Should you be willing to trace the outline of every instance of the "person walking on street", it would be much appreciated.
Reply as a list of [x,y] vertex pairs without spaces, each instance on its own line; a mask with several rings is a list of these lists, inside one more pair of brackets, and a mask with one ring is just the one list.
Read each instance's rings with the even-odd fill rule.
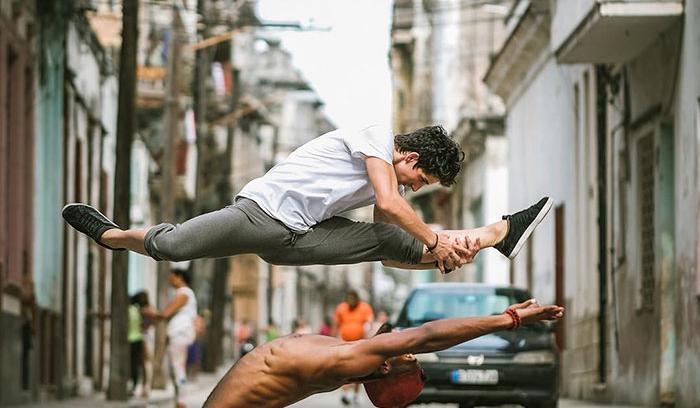
[[[198,216],[178,225],[163,223],[149,228],[123,230],[93,207],[79,203],[67,204],[62,211],[63,218],[73,227],[108,249],[134,251],[157,260],[181,261],[207,257],[214,258],[254,252],[269,263],[278,265],[351,264],[370,261],[382,261],[385,265],[413,269],[438,268],[444,273],[472,261],[481,248],[492,247],[512,259],[552,206],[552,200],[546,197],[527,209],[508,216],[490,225],[474,229],[436,232],[423,222],[403,196],[409,188],[415,192],[431,184],[453,185],[461,169],[465,154],[441,126],[429,126],[404,134],[394,135],[388,127],[372,126],[363,129],[338,129],[316,138],[299,148],[261,177],[250,182],[236,195],[232,204],[220,210]],[[374,223],[355,222],[337,215],[343,212],[374,204]]]
[[531,299],[525,302],[510,306],[503,314],[480,317],[468,317],[437,320],[398,332],[392,332],[388,324],[383,326],[377,334],[369,339],[347,342],[337,338],[318,335],[288,335],[257,348],[236,363],[217,384],[205,402],[204,408],[273,408],[284,407],[317,393],[327,392],[349,383],[362,383],[374,405],[382,408],[405,407],[420,394],[424,382],[421,367],[413,354],[439,351],[489,333],[517,328],[540,321],[557,320],[563,317],[564,309],[558,306],[540,306]]
[[168,348],[168,353],[176,396],[176,408],[185,408],[185,394],[184,386],[187,381],[187,373],[186,368],[188,348],[194,341],[196,336],[195,321],[197,314],[197,303],[195,295],[190,287],[191,281],[189,274],[185,270],[172,269],[169,278],[169,283],[175,290],[175,296],[163,310],[155,313],[154,317],[168,320],[167,330]]
[[298,317],[293,320],[292,325],[292,333],[295,334],[311,334],[312,330],[310,326],[306,323],[306,320],[302,317]]
[[195,318],[194,323],[195,335],[195,339],[189,346],[187,352],[187,359],[186,363],[187,371],[187,377],[192,381],[196,380],[201,368],[204,337],[206,333],[206,321],[204,317],[198,314]]
[[388,323],[388,319],[389,319],[387,312],[385,310],[381,310],[377,313],[376,318],[376,320],[372,323],[371,328],[369,331],[370,333],[374,333],[382,326],[386,323]]
[[323,321],[319,329],[319,330],[318,334],[322,335],[329,336],[333,335],[333,324],[332,320],[330,316],[324,316]]
[[[143,327],[143,314],[144,310],[148,305],[147,295],[145,291],[139,291],[131,297],[131,301],[128,310],[128,340],[130,348],[130,368],[132,384],[131,390],[131,394],[134,395],[140,379],[140,375],[144,370],[144,363],[145,349]],[[142,393],[146,392],[145,375],[142,387]]]
[[265,341],[268,342],[274,340],[279,337],[279,331],[276,324],[271,316],[268,320],[268,324],[264,331]]
[[[340,337],[345,342],[357,341],[365,338],[373,320],[373,310],[369,304],[360,300],[358,293],[354,290],[349,290],[346,295],[345,301],[338,305],[335,312],[334,333]],[[350,390],[354,391],[352,401],[356,402],[358,397],[359,387],[359,383],[353,384],[345,384],[342,388],[341,402],[345,405],[349,405],[352,402],[349,396]]]
[[255,337],[254,330],[251,323],[247,318],[243,318],[236,326],[236,337],[237,341],[236,346],[239,354],[238,355],[239,358],[252,350],[255,346]]

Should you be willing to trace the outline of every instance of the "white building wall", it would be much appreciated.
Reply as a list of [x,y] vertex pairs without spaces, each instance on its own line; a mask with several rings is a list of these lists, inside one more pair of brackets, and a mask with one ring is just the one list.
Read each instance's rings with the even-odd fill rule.
[[[484,224],[490,224],[501,219],[502,215],[510,213],[508,206],[508,170],[507,166],[508,144],[506,137],[490,137],[486,138],[485,145],[485,157],[483,182],[486,187],[483,191],[483,217]],[[484,256],[484,274],[483,278],[485,283],[500,284],[506,285],[510,283],[510,261],[495,250],[482,251],[478,256]]]
[[[100,180],[99,155],[102,148],[101,136],[102,128],[111,130],[116,122],[113,105],[103,106],[103,99],[117,99],[115,78],[107,77],[104,83],[98,57],[73,22],[67,28],[66,47],[66,61],[69,72],[79,74],[72,77],[72,91],[66,95],[71,99],[65,108],[70,117],[66,123],[70,141],[80,141],[82,148],[80,155],[81,167],[77,169],[81,182],[81,196],[77,197],[72,186],[67,189],[67,197],[94,205],[98,205]],[[67,248],[77,248],[75,259],[68,261],[69,269],[75,275],[65,283],[74,286],[68,292],[68,299],[73,299],[68,308],[67,316],[77,316],[74,322],[68,317],[66,326],[69,333],[75,333],[75,338],[68,337],[67,362],[75,361],[75,384],[78,394],[85,395],[92,392],[93,387],[91,378],[86,377],[85,353],[90,351],[85,348],[86,316],[95,310],[88,310],[87,300],[89,267],[88,262],[88,252],[93,251],[94,258],[92,267],[93,285],[92,291],[94,302],[98,300],[94,294],[98,279],[96,250],[86,236],[78,235],[73,240],[69,238]],[[69,147],[67,159],[69,163],[77,163],[77,151]],[[88,153],[91,147],[93,156],[90,162]],[[68,185],[72,185],[74,179],[68,176]],[[92,342],[96,347],[100,347],[99,342]],[[75,342],[75,354],[71,348]],[[92,119],[99,123],[90,123]],[[88,187],[91,191],[88,196]],[[95,302],[92,307],[97,307]]]
[[433,97],[432,118],[433,123],[442,125],[449,131],[455,129],[460,119],[460,104],[465,95],[462,84],[464,84],[460,61],[462,57],[460,47],[461,43],[459,18],[462,0],[448,0],[437,3],[436,10],[431,17],[433,25],[431,55],[433,81],[432,86]]
[[[149,168],[152,164],[152,160],[146,147],[141,140],[134,140],[131,151],[131,205],[130,212],[131,228],[146,228],[156,223],[152,216],[150,209],[150,195],[148,185]],[[128,295],[132,295],[141,290],[146,290],[151,302],[155,302],[157,291],[157,263],[150,258],[130,251],[129,258]]]
[[552,6],[551,39],[552,49],[558,49],[568,36],[572,33],[598,0],[573,0],[575,1],[557,2],[551,2]]
[[676,110],[677,119],[676,124],[675,152],[676,202],[675,234],[677,278],[680,283],[679,287],[684,289],[678,294],[682,312],[686,317],[686,324],[679,328],[678,335],[677,356],[681,356],[676,375],[678,386],[685,398],[676,402],[678,406],[700,406],[700,395],[697,391],[700,369],[700,337],[696,334],[700,315],[697,307],[697,300],[700,293],[700,78],[697,73],[700,68],[700,49],[697,45],[697,40],[700,36],[700,6],[699,2],[687,1],[685,5],[685,19],[682,43],[684,44],[678,75]]
[[[520,208],[546,193],[565,206],[565,294],[568,317],[565,321],[566,343],[562,363],[563,392],[573,398],[600,398],[634,404],[658,405],[660,398],[674,398],[663,393],[669,389],[675,394],[675,406],[698,406],[696,373],[700,370],[699,343],[696,335],[699,264],[698,147],[700,143],[700,79],[697,75],[700,50],[692,45],[699,32],[700,5],[687,2],[680,63],[676,79],[675,54],[680,26],[664,33],[625,65],[611,66],[613,74],[623,72],[630,86],[630,120],[636,124],[624,127],[622,112],[622,90],[607,107],[607,203],[608,244],[614,252],[608,264],[608,293],[606,363],[607,383],[599,386],[598,337],[598,181],[595,74],[592,66],[557,66],[550,56],[536,72],[528,76],[509,104],[507,135],[511,142],[509,159],[512,170],[509,191],[511,207]],[[653,133],[655,140],[654,175],[658,184],[663,169],[659,169],[664,123],[672,123],[674,131],[674,236],[669,240],[667,225],[662,232],[655,232],[655,285],[650,314],[640,310],[639,282],[641,278],[639,210],[637,140],[642,134]],[[549,303],[554,297],[554,218],[551,213],[531,238],[535,297]],[[553,3],[552,48],[556,49],[583,18],[594,2],[585,0],[563,6]],[[514,263],[516,283],[525,284],[527,257],[520,256]],[[657,184],[655,200],[656,217],[672,199],[660,194]],[[663,269],[673,268],[672,288],[663,286]],[[672,245],[675,265],[665,264],[668,245]],[[655,107],[661,107],[655,115],[646,115]]]
[[[515,210],[528,207],[544,196],[552,196],[556,205],[565,204],[565,224],[575,226],[574,180],[575,170],[570,155],[575,149],[576,121],[573,109],[574,104],[573,79],[578,69],[557,66],[551,57],[508,109],[509,113],[506,120],[506,133],[509,144],[508,156],[510,176],[509,181],[509,208]],[[533,245],[533,280],[539,283],[533,288],[533,295],[544,303],[554,301],[554,217],[550,215],[540,225],[527,245]],[[595,273],[585,273],[587,278],[579,282],[567,280],[566,297],[572,297],[576,289],[593,294]],[[515,269],[515,285],[527,286],[526,256],[520,256],[512,262]],[[573,256],[578,250],[577,239],[573,228],[568,228],[566,239],[566,253]],[[577,265],[567,256],[566,270],[576,274]],[[596,296],[583,296],[586,300],[579,306],[585,309],[587,303]],[[524,247],[523,254],[528,251]]]

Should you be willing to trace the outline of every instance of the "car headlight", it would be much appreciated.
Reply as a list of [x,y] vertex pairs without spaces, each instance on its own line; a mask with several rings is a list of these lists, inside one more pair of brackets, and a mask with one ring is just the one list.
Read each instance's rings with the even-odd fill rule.
[[421,354],[416,354],[416,359],[420,362],[422,363],[427,362],[437,362],[439,359],[436,353],[423,353]]
[[539,351],[529,351],[517,353],[513,359],[513,363],[526,364],[540,364],[551,363],[555,362],[555,355],[553,352],[546,350]]

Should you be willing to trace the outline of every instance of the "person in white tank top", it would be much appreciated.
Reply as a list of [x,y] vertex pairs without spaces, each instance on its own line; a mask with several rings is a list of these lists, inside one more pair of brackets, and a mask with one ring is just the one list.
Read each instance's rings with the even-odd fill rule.
[[169,361],[173,369],[176,394],[176,407],[185,407],[185,397],[184,386],[187,380],[186,373],[187,352],[189,347],[195,339],[195,320],[197,316],[197,301],[194,293],[189,286],[191,281],[189,274],[185,270],[171,269],[169,280],[170,285],[175,289],[175,296],[163,310],[156,313],[154,317],[168,320],[167,328]]

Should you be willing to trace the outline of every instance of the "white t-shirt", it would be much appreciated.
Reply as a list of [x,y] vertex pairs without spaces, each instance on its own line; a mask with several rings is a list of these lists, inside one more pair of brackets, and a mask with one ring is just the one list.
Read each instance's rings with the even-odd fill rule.
[[[237,197],[245,197],[253,200],[270,216],[280,221],[293,231],[303,233],[320,222],[346,211],[370,205],[375,203],[375,193],[370,181],[365,162],[366,157],[376,157],[390,164],[393,162],[394,142],[393,132],[388,127],[376,125],[359,130],[355,129],[337,129],[310,141],[296,150],[287,158],[261,177],[251,181],[238,193]],[[399,185],[399,193],[404,195],[404,187]]]
[[171,318],[168,323],[167,330],[167,334],[171,339],[176,338],[189,338],[192,342],[195,337],[194,321],[197,315],[197,303],[194,293],[191,288],[184,286],[176,290],[176,295],[185,294],[188,298],[186,304],[179,308]]

